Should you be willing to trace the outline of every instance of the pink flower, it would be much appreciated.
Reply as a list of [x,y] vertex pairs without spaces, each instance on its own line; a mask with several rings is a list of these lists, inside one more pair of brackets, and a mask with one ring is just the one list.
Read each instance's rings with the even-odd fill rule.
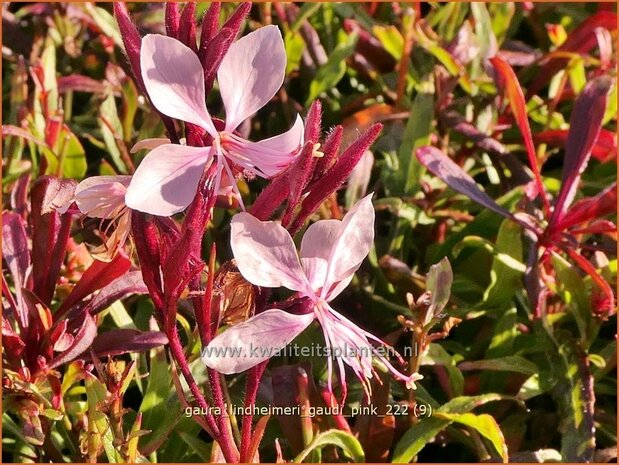
[[[111,221],[109,225],[104,232],[104,237],[109,229],[115,227],[111,235],[104,240],[103,244],[91,252],[101,260],[109,261],[125,243],[129,235],[131,227],[131,212],[125,203],[125,195],[132,176],[120,175],[122,176],[95,176],[87,178],[77,185],[73,199],[80,211],[86,216]],[[66,211],[70,203],[58,210],[61,212]]]
[[377,358],[398,379],[406,382],[407,387],[415,389],[415,381],[422,378],[418,373],[407,376],[396,370],[381,352],[370,344],[370,339],[386,347],[384,342],[359,327],[332,308],[329,303],[348,285],[370,249],[374,238],[374,211],[370,194],[356,204],[342,220],[320,220],[308,228],[302,240],[299,259],[292,237],[280,224],[271,221],[263,223],[247,213],[238,213],[231,221],[231,244],[237,265],[244,278],[258,287],[284,287],[298,292],[298,296],[310,298],[312,311],[308,314],[294,315],[278,309],[270,309],[226,330],[212,340],[203,352],[203,363],[225,374],[242,372],[275,355],[315,320],[321,324],[326,344],[333,356],[328,358],[328,381],[330,390],[333,371],[333,357],[337,361],[343,393],[346,389],[344,363],[350,366],[363,385],[366,393],[371,393],[369,380],[373,375],[372,359]]
[[163,144],[153,149],[144,159],[136,171],[127,192],[126,201],[130,208],[157,215],[169,216],[185,209],[194,198],[199,180],[205,167],[216,158],[217,172],[215,191],[218,191],[223,171],[231,180],[235,179],[230,163],[237,165],[250,174],[268,178],[277,174],[289,165],[298,151],[303,140],[303,125],[299,116],[291,129],[284,133],[258,142],[249,142],[233,133],[240,124],[269,102],[282,85],[285,75],[286,55],[281,35],[276,26],[267,26],[250,33],[233,44],[221,62],[217,76],[227,119],[223,130],[217,130],[206,107],[203,68],[196,54],[175,38],[152,34],[144,37],[141,50],[141,67],[144,83],[153,104],[161,113],[200,127],[214,139],[211,147],[194,147],[171,144]]

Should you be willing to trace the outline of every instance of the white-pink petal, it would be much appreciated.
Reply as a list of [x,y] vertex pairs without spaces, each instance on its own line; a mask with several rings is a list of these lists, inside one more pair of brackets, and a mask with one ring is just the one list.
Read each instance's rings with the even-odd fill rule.
[[236,164],[257,175],[268,179],[278,174],[290,165],[298,154],[303,142],[304,128],[302,119],[298,116],[293,126],[288,131],[276,136],[256,142],[249,141],[231,133],[222,134],[222,143],[227,156]]
[[125,206],[125,194],[128,186],[131,180],[131,176],[122,175],[118,176],[93,176],[85,179],[77,185],[74,196],[74,200],[81,212],[90,217],[106,219],[110,219],[116,217]]
[[143,38],[141,47],[140,58],[142,78],[150,99],[155,107],[162,113],[170,117],[198,125],[215,137],[216,132],[206,106],[203,68],[196,54],[188,47],[176,39],[158,34],[149,34]]
[[336,241],[329,243],[330,248],[325,282],[322,288],[321,297],[329,301],[338,295],[344,287],[341,283],[349,283],[354,273],[370,251],[374,238],[374,210],[371,199],[372,193],[361,200],[347,213],[342,221],[341,229]]
[[206,165],[212,159],[210,147],[191,147],[173,144],[164,144],[151,151],[143,160],[134,174],[126,194],[125,199],[127,206],[135,210],[159,216],[170,216],[183,210],[189,205],[195,196],[199,181]]
[[226,131],[232,131],[237,128],[240,123],[266,105],[280,88],[284,80],[286,64],[286,54],[281,34],[276,26],[272,25],[260,28],[235,42],[224,57],[218,70],[218,81],[222,98],[226,112]]
[[310,325],[314,318],[314,314],[295,315],[276,309],[271,309],[253,317],[238,325],[230,327],[212,340],[202,352],[202,360],[205,365],[221,373],[226,374],[240,373],[276,355],[305,329]]
[[342,222],[338,220],[331,219],[318,221],[309,226],[304,234],[301,243],[300,252],[301,262],[306,275],[314,292],[318,294],[325,282],[327,270],[328,260],[331,254],[332,245],[335,244],[341,232]]
[[248,281],[258,286],[271,287],[285,287],[292,290],[307,292],[309,285],[300,264],[293,240],[288,232],[278,223],[270,221],[264,222],[260,221],[250,214],[243,212],[234,216],[231,222],[231,245],[236,262],[240,272]]

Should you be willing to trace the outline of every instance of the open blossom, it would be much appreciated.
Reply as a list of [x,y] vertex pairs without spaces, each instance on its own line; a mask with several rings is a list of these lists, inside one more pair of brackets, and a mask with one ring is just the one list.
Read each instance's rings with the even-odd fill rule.
[[[372,358],[381,361],[397,379],[406,382],[407,387],[415,389],[415,381],[422,378],[420,374],[403,375],[369,341],[373,341],[386,346],[381,340],[360,328],[331,307],[329,303],[348,285],[370,249],[374,236],[374,210],[369,195],[356,204],[342,220],[324,220],[314,223],[307,230],[301,243],[300,260],[291,236],[280,224],[271,221],[262,222],[245,212],[235,215],[231,224],[231,244],[238,269],[250,283],[264,287],[286,287],[311,300],[312,313],[296,315],[277,309],[270,309],[226,330],[212,340],[203,353],[203,363],[225,374],[242,372],[273,356],[296,337],[316,319],[321,325],[326,343],[337,362],[342,386],[345,393],[345,364],[350,366],[369,395],[370,387],[369,379],[373,376]],[[328,360],[328,381],[330,390],[333,373],[333,361],[331,356]]]
[[217,169],[215,190],[218,192],[223,172],[231,180],[235,180],[231,163],[253,175],[268,178],[277,174],[289,165],[300,148],[303,137],[303,123],[298,116],[292,128],[285,133],[257,142],[250,142],[234,133],[239,125],[269,102],[282,85],[285,74],[286,55],[281,35],[276,26],[267,26],[250,33],[233,44],[223,59],[217,73],[220,92],[226,114],[224,130],[217,130],[206,107],[203,69],[197,55],[189,48],[174,38],[153,34],[144,37],[141,49],[141,70],[144,83],[153,104],[163,114],[200,127],[213,138],[212,145],[207,147],[194,147],[172,144],[163,144],[152,150],[144,159],[136,171],[127,192],[126,201],[130,208],[157,215],[168,216],[185,209],[194,198],[199,180],[207,164],[216,160]]
[[[77,185],[73,199],[80,211],[86,216],[106,220],[111,220],[104,233],[104,237],[109,230],[113,229],[112,233],[105,239],[102,245],[93,250],[93,255],[102,260],[109,260],[115,255],[119,248],[124,245],[129,235],[131,227],[131,212],[125,203],[125,197],[128,186],[131,180],[131,176],[125,175],[117,175],[113,176],[95,176],[87,178]],[[70,204],[66,204],[60,211],[66,211]]]

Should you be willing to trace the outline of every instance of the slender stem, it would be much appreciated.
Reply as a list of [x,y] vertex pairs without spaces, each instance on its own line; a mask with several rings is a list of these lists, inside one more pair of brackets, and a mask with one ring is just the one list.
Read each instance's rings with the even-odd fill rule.
[[396,91],[396,106],[400,106],[402,102],[406,88],[406,84],[411,52],[413,47],[414,37],[415,11],[411,8],[408,8],[402,18],[404,42],[403,52],[397,67],[398,77]]
[[[217,371],[210,369],[207,369],[214,405],[220,408],[223,414],[216,417],[218,428],[220,433],[218,441],[223,453],[224,451],[224,447],[228,449],[228,453],[233,456],[235,462],[239,462],[239,454],[231,434],[231,430],[230,419],[227,413],[228,411],[224,398],[221,384],[220,375]],[[227,461],[230,461],[225,454]]]
[[213,291],[216,257],[216,243],[213,242],[209,259],[209,264],[206,290],[204,295],[203,308],[203,317],[205,328],[203,329],[204,335],[201,334],[203,347],[204,346],[209,343],[212,339],[216,330],[216,328],[212,321],[213,316],[212,313],[212,305]]
[[[260,381],[269,361],[265,361],[250,369],[248,373],[244,405],[246,409],[252,408],[255,404]],[[242,421],[240,450],[241,452],[241,462],[250,462],[253,457],[247,457],[252,438],[251,431],[253,418],[253,414],[244,414]]]
[[206,412],[205,416],[207,423],[215,435],[215,436],[219,436],[219,430],[212,414],[210,414],[210,407],[197,385],[197,384],[191,372],[175,327],[169,324],[167,332],[166,331],[169,342],[170,351],[174,360],[178,366],[190,389],[198,405],[202,411]]

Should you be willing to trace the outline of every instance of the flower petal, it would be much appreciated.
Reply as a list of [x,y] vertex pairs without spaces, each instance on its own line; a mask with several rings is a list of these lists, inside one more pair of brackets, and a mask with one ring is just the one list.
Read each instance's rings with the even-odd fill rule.
[[203,69],[197,56],[190,48],[173,38],[157,34],[150,34],[143,37],[140,55],[142,75],[147,92],[154,106],[165,115],[198,125],[208,131],[213,136],[217,135],[206,106]]
[[[301,244],[301,255],[304,266],[314,290],[322,288],[321,297],[328,301],[332,300],[349,284],[355,272],[369,252],[374,238],[374,211],[371,200],[372,193],[361,200],[347,213],[342,221],[332,220],[324,220],[316,222],[307,229]],[[322,264],[322,260],[326,261],[326,266]]]
[[90,217],[107,219],[115,217],[125,205],[125,194],[128,186],[131,180],[131,176],[94,176],[85,179],[78,184],[75,191],[74,199],[81,212]]
[[300,249],[301,263],[307,277],[313,290],[317,293],[325,283],[326,277],[328,260],[332,252],[332,246],[336,243],[342,228],[342,222],[338,220],[322,220],[316,222],[309,226],[303,236]]
[[309,285],[301,267],[293,241],[290,235],[280,224],[270,221],[264,222],[260,221],[248,213],[243,212],[234,216],[231,222],[231,245],[236,262],[240,272],[250,282],[255,285],[267,287],[285,287],[292,290],[303,291],[308,291]]
[[284,81],[286,62],[286,54],[281,34],[276,26],[271,25],[259,29],[238,40],[232,45],[222,61],[218,71],[218,79],[221,95],[226,111],[226,131],[233,131],[243,121],[263,107],[275,94]]
[[298,153],[303,143],[304,131],[303,121],[298,115],[295,123],[288,131],[273,137],[256,142],[252,142],[233,134],[228,133],[222,137],[227,156],[236,164],[253,173],[265,178],[269,178],[278,174],[290,165]]
[[146,156],[137,169],[127,190],[125,200],[128,207],[143,212],[161,216],[169,216],[185,209],[195,196],[199,180],[203,172],[205,166],[211,158],[211,147],[191,147],[172,144],[164,144],[154,149]]
[[226,374],[240,373],[274,356],[304,330],[314,319],[313,313],[302,315],[295,315],[276,309],[271,309],[249,319],[243,323],[229,328],[212,340],[202,352],[202,360],[205,365],[221,373]]

